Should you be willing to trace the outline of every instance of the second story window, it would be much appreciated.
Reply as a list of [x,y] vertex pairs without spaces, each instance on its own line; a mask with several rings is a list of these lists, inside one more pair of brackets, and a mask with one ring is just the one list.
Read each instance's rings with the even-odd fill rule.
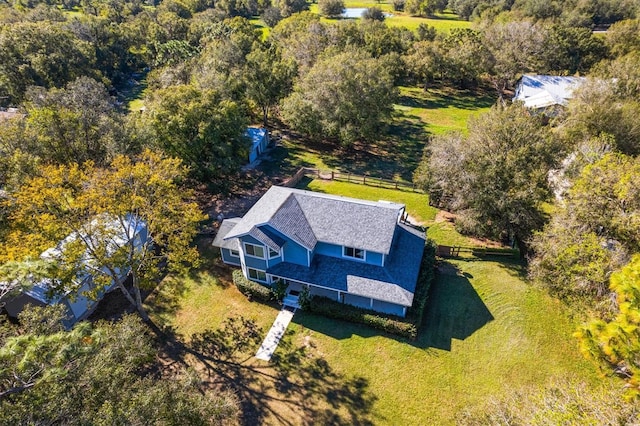
[[270,248],[269,249],[269,257],[270,259],[273,258],[281,256],[279,252],[274,250]]
[[343,249],[343,256],[345,257],[356,258],[354,259],[364,260],[365,256],[365,250],[345,246]]
[[245,243],[245,251],[246,255],[247,255],[263,259],[265,258],[264,247],[247,243]]

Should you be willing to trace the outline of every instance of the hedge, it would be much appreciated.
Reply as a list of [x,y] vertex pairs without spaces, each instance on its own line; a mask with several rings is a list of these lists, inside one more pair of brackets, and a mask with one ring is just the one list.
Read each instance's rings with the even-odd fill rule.
[[386,332],[408,338],[413,339],[417,338],[417,327],[412,323],[400,318],[389,317],[381,315],[377,312],[341,303],[325,297],[319,296],[313,296],[307,311],[328,317],[367,325]]
[[238,269],[233,271],[232,275],[234,284],[241,292],[249,298],[264,302],[268,302],[273,300],[273,294],[271,289],[258,283],[251,281],[244,277],[242,271]]
[[422,322],[424,313],[428,298],[430,288],[435,278],[436,244],[431,240],[427,239],[421,262],[421,267],[414,295],[413,305],[408,309],[407,316],[411,318],[418,329]]

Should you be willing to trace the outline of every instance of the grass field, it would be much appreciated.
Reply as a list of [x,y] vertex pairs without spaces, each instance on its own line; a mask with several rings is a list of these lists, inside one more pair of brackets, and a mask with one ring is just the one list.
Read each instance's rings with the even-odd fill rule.
[[[235,391],[242,398],[243,424],[299,424],[309,418],[324,424],[452,424],[460,410],[470,409],[488,398],[504,396],[522,387],[542,386],[554,377],[577,377],[592,385],[598,381],[594,369],[581,356],[571,335],[576,325],[560,303],[524,282],[524,267],[518,262],[484,260],[469,257],[442,261],[431,292],[424,323],[417,341],[411,342],[388,336],[364,326],[337,321],[301,312],[297,313],[271,364],[253,359],[249,350],[233,362],[201,364],[192,357],[191,362],[198,371],[215,376],[211,380]],[[172,326],[181,336],[216,328],[227,318],[242,315],[255,320],[265,333],[277,314],[277,307],[248,301],[230,282],[230,269],[221,264],[205,243],[203,247],[204,268],[188,277],[168,277],[148,300],[156,322]],[[348,196],[405,202],[410,214],[429,226],[428,235],[436,234],[441,243],[451,243],[452,238],[473,245],[446,223],[436,221],[435,209],[428,207],[427,195],[335,182],[310,181],[308,189]]]
[[445,87],[429,89],[429,91],[413,87],[401,87],[393,115],[386,132],[379,140],[369,143],[357,144],[345,150],[335,144],[327,142],[315,142],[302,139],[298,137],[285,138],[269,155],[270,159],[263,161],[261,167],[266,173],[290,175],[301,167],[319,168],[325,170],[334,169],[363,175],[368,174],[375,177],[411,182],[413,172],[418,165],[429,137],[451,131],[467,132],[467,119],[489,109],[495,101],[492,92],[478,91],[461,91]]

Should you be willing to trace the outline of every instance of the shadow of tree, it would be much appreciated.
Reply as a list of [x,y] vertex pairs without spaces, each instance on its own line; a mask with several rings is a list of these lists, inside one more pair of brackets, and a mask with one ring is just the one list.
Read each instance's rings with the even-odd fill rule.
[[239,399],[242,413],[240,424],[255,425],[267,422],[287,425],[308,424],[373,425],[372,409],[377,399],[370,391],[367,379],[360,377],[348,377],[334,370],[326,360],[312,353],[308,346],[296,346],[293,342],[294,333],[290,330],[285,334],[269,364],[256,360],[253,356],[265,334],[253,321],[241,317],[228,319],[218,330],[196,334],[188,341],[171,329],[161,330],[152,325],[160,341],[163,352],[163,365],[170,371],[178,364],[191,366],[201,373],[209,387],[232,390]]
[[461,273],[456,266],[448,262],[442,262],[431,289],[420,334],[416,343],[420,347],[441,349],[450,351],[452,339],[464,340],[489,322],[493,320],[493,316],[469,281],[468,277]]

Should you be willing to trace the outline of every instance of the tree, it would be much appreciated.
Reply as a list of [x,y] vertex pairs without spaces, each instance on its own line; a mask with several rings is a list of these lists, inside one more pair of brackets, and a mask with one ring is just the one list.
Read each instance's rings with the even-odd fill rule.
[[[116,157],[108,169],[97,168],[91,163],[43,167],[39,176],[31,179],[12,195],[12,229],[3,249],[5,261],[35,258],[48,248],[58,246],[60,250],[55,256],[56,275],[51,286],[53,292],[78,291],[74,278],[88,267],[92,270],[93,288],[88,296],[94,298],[107,286],[113,282],[144,320],[149,318],[142,305],[141,290],[152,288],[161,273],[161,264],[169,270],[180,271],[197,262],[197,252],[190,244],[203,217],[195,203],[191,202],[192,192],[179,187],[179,183],[185,177],[186,171],[179,160],[167,158],[147,150],[135,162],[124,156]],[[121,271],[129,271],[131,278],[131,288],[126,287]],[[146,231],[146,238],[133,238],[142,226]],[[65,244],[58,245],[65,238]]]
[[561,147],[550,135],[540,118],[530,116],[525,109],[517,105],[507,107],[497,107],[469,122],[469,136],[447,135],[433,138],[427,148],[427,153],[419,170],[414,176],[414,181],[420,183],[436,197],[441,197],[449,208],[459,213],[456,223],[459,229],[468,233],[505,240],[517,241],[524,256],[527,249],[526,242],[534,230],[541,228],[545,220],[542,205],[551,195],[547,181],[547,173],[553,167]]
[[102,166],[119,153],[133,153],[137,151],[136,147],[129,146],[123,126],[122,116],[116,111],[116,107],[103,84],[87,77],[81,77],[67,85],[64,89],[52,89],[48,91],[35,88],[29,90],[26,96],[28,100],[25,107],[27,113],[25,129],[25,144],[17,147],[38,156],[43,161],[54,164],[67,164],[74,161],[80,163],[90,160]]
[[309,9],[309,5],[306,0],[274,0],[272,3],[274,7],[277,7],[280,11],[282,17],[288,17],[293,15],[297,13],[305,11]]
[[493,58],[493,66],[491,70],[491,78],[501,100],[505,89],[513,86],[522,73],[533,72],[539,73],[548,71],[545,66],[544,59],[547,52],[546,42],[548,35],[546,30],[541,24],[535,24],[525,21],[516,21],[507,23],[498,23],[486,28],[483,33],[485,46],[489,49]]
[[266,8],[261,15],[261,18],[267,26],[274,28],[281,19],[282,21],[282,16],[279,9],[271,6]]
[[321,13],[323,15],[330,18],[335,18],[340,16],[344,12],[345,6],[343,0],[318,0],[318,6]]
[[359,50],[353,50],[326,57],[317,62],[309,72],[301,78],[291,95],[283,100],[281,112],[285,121],[293,128],[315,138],[325,137],[337,139],[343,146],[348,146],[357,140],[372,140],[377,137],[386,119],[390,117],[396,93],[392,77],[380,61]]
[[190,85],[181,85],[155,91],[147,103],[147,110],[143,118],[149,128],[154,143],[167,154],[180,158],[189,169],[190,176],[206,183],[222,183],[214,181],[237,171],[246,160],[248,151],[248,142],[243,136],[247,121],[244,111],[237,103],[224,98],[213,90],[200,90]]
[[288,94],[291,88],[293,77],[295,73],[295,64],[290,60],[283,60],[275,46],[256,44],[254,49],[246,58],[246,68],[244,74],[247,97],[257,105],[262,110],[263,124],[267,128],[269,110]]
[[330,44],[329,36],[327,27],[321,22],[319,16],[310,12],[302,12],[282,20],[273,29],[270,36],[277,47],[281,49],[283,58],[288,59],[292,59],[296,62],[298,70],[301,74],[305,74],[313,65],[321,54]]
[[374,6],[366,9],[365,10],[362,14],[362,19],[365,20],[379,21],[381,22],[385,20],[385,15],[383,11],[379,8]]
[[582,352],[588,358],[597,362],[606,373],[621,376],[626,382],[625,388],[627,396],[636,401],[640,396],[640,368],[637,361],[640,354],[640,289],[638,285],[640,281],[640,255],[636,255],[623,269],[611,275],[610,288],[615,293],[618,311],[614,318],[609,321],[598,319],[594,320],[580,328],[576,335],[580,339]]
[[605,42],[612,54],[616,57],[623,56],[632,52],[638,52],[640,49],[640,19],[636,19],[634,20],[626,20],[615,23],[609,29],[606,34]]
[[48,22],[42,23],[19,22],[14,24],[0,26],[0,97],[6,96],[9,104],[16,104],[23,100],[24,94],[28,86],[35,85],[42,86],[46,88],[60,87],[82,75],[92,75],[95,61],[95,54],[88,43],[76,39],[74,35],[61,24]]
[[623,76],[619,82],[607,80],[592,80],[588,81],[575,91],[573,98],[568,103],[565,116],[559,127],[560,133],[566,140],[568,144],[576,145],[581,142],[605,134],[611,135],[615,143],[615,150],[631,155],[636,155],[640,153],[640,124],[637,119],[640,114],[640,104],[632,94],[630,98],[620,97],[625,93],[629,93],[625,86],[633,88],[634,80]]
[[105,424],[178,424],[211,425],[227,424],[235,420],[238,412],[237,403],[233,396],[224,392],[213,394],[205,390],[195,373],[181,371],[171,380],[154,378],[149,369],[156,353],[144,325],[135,317],[127,316],[115,323],[101,322],[94,326],[84,321],[70,331],[63,331],[60,325],[62,311],[49,307],[25,312],[20,317],[23,332],[7,338],[0,348],[0,409],[3,424],[92,424],[97,419]]
[[581,309],[590,309],[604,316],[612,310],[608,288],[608,279],[612,272],[618,269],[628,261],[630,254],[640,252],[640,224],[636,219],[640,213],[640,193],[636,176],[640,175],[640,161],[618,153],[609,153],[591,164],[586,165],[563,199],[562,205],[557,207],[549,224],[533,238],[532,245],[535,255],[530,264],[530,276],[557,296]]

